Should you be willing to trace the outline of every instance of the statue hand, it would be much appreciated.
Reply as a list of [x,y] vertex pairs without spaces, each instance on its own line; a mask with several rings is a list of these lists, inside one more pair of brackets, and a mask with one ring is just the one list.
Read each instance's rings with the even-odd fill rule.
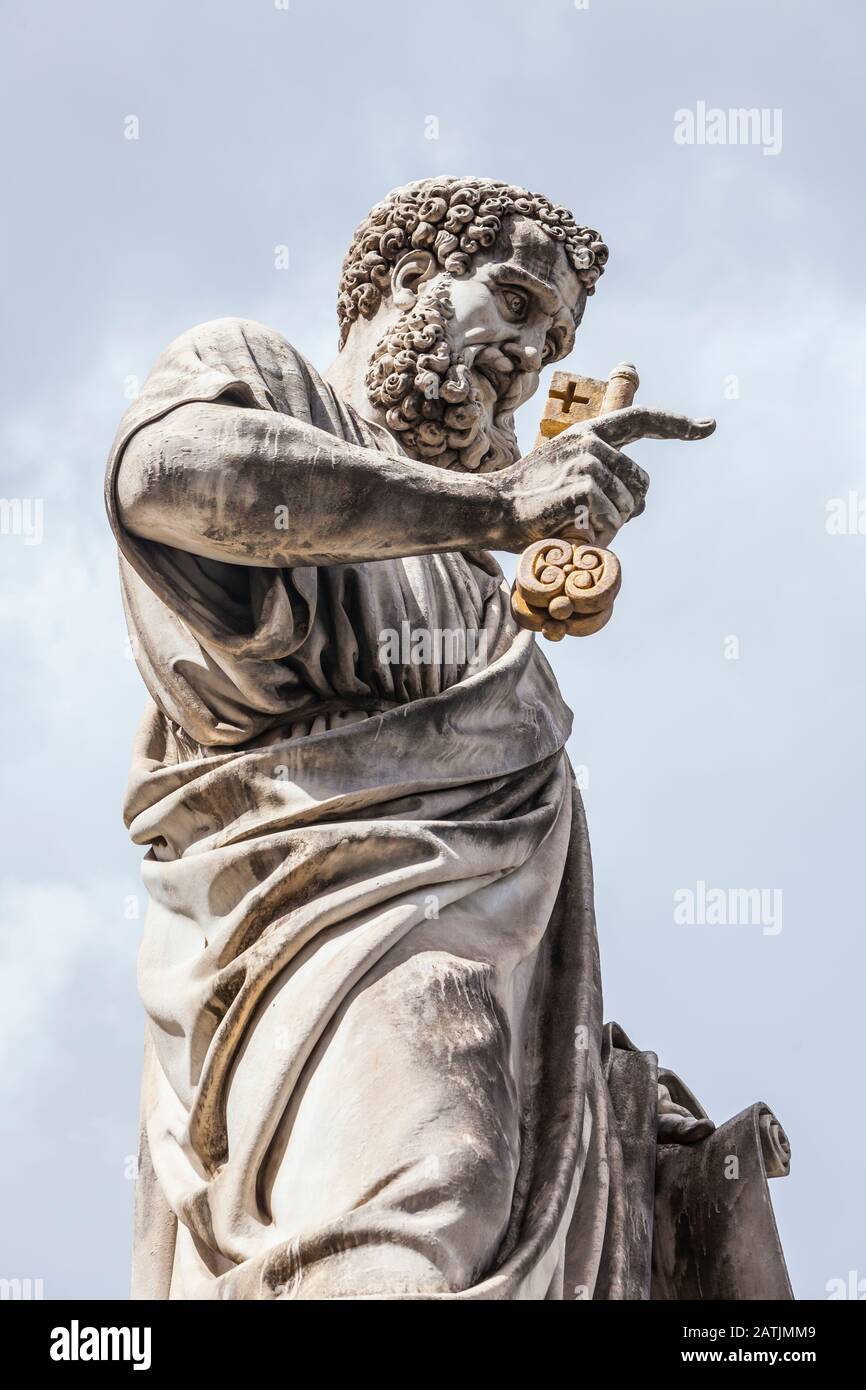
[[668,1086],[659,1081],[658,1085],[657,1122],[657,1137],[659,1143],[674,1144],[689,1144],[701,1141],[714,1131],[716,1125],[707,1117],[694,1114],[688,1109],[672,1099]]
[[595,543],[606,547],[623,524],[643,511],[650,478],[642,469],[621,451],[621,447],[641,438],[696,440],[707,437],[716,428],[714,419],[694,420],[681,414],[640,406],[632,406],[573,425],[540,446],[504,473],[509,505],[508,550],[519,551],[536,539],[588,532]]

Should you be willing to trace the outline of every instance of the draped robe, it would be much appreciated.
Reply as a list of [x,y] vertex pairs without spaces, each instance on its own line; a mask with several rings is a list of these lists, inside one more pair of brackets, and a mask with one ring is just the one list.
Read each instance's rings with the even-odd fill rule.
[[[300,448],[316,449],[317,430],[372,449],[400,453],[393,438],[352,411],[283,338],[258,324],[227,318],[188,332],[168,347],[122,423],[110,457],[105,498],[120,552],[122,594],[134,652],[150,697],[136,743],[124,814],[134,842],[147,848],[142,871],[150,900],[138,971],[147,1016],[133,1293],[142,1298],[544,1299],[649,1297],[655,1146],[656,1061],[603,1024],[590,855],[581,801],[564,750],[572,720],[533,635],[515,627],[502,575],[491,555],[455,553],[293,569],[220,564],[128,532],[117,513],[116,476],[131,437],[182,404],[205,401],[285,414],[310,427]],[[466,634],[414,659],[411,634]],[[642,1059],[618,1106],[616,1054]],[[398,660],[383,658],[382,634],[403,634]]]

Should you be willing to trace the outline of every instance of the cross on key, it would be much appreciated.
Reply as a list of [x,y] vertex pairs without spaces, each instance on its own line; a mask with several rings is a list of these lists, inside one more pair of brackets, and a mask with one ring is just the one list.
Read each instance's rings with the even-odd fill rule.
[[572,424],[596,415],[600,412],[607,382],[602,380],[557,370],[553,375],[540,426],[540,438],[551,438]]
[[561,391],[552,386],[548,397],[563,400],[561,414],[569,415],[574,405],[590,405],[591,397],[577,394],[578,381],[574,378],[569,378]]

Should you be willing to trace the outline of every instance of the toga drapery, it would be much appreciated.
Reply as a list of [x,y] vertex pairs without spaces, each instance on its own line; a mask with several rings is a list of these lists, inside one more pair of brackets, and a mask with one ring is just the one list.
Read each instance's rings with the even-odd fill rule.
[[[115,480],[127,444],[136,432],[184,403],[207,401],[283,413],[311,427],[303,437],[315,449],[316,431],[396,454],[394,438],[357,415],[277,333],[230,318],[188,332],[169,346],[123,421],[108,464],[107,503],[120,552],[123,599],[135,656],[151,697],[136,744],[124,815],[135,843],[148,847],[142,870],[150,901],[138,971],[147,1020],[134,1283],[139,1298],[639,1299],[650,1293],[657,1067],[602,1020],[590,857],[583,812],[564,749],[572,720],[533,636],[515,628],[502,575],[490,555],[453,553],[293,570],[216,563],[127,532],[118,515]],[[414,659],[413,632],[468,633]],[[383,655],[382,634],[400,633],[398,659]]]

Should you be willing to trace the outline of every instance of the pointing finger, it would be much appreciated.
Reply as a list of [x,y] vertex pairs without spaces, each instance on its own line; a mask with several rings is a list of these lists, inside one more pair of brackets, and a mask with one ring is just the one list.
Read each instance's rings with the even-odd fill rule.
[[641,406],[633,406],[582,422],[583,433],[590,432],[613,447],[618,448],[643,438],[694,440],[702,439],[713,433],[716,422],[713,418],[697,419],[673,412]]

